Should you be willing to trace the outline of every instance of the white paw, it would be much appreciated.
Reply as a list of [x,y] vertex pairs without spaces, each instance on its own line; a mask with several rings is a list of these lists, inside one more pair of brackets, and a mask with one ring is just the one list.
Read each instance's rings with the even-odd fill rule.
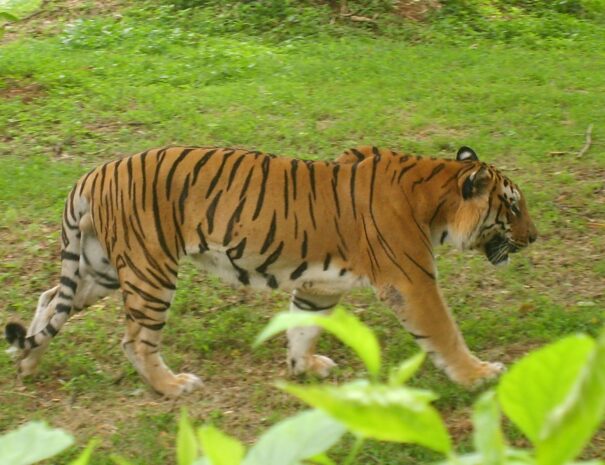
[[328,357],[320,355],[313,355],[308,363],[309,367],[308,368],[309,371],[323,378],[328,376],[332,368],[336,367],[337,365],[333,360]]
[[176,398],[189,393],[201,387],[203,384],[202,380],[197,376],[190,373],[181,373],[176,375],[169,381],[165,383],[160,387],[155,389],[166,397],[172,398]]
[[323,378],[327,377],[333,367],[338,366],[333,360],[328,357],[320,355],[311,355],[306,357],[303,359],[298,359],[291,358],[289,362],[289,366],[291,373],[296,375],[304,373],[308,373],[316,375]]

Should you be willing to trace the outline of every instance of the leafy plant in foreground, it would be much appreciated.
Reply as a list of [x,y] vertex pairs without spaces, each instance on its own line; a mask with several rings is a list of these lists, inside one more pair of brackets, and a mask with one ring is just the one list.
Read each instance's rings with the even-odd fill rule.
[[[290,327],[317,325],[332,333],[359,355],[369,372],[371,380],[360,379],[340,386],[279,383],[278,387],[294,395],[314,408],[286,419],[269,428],[249,450],[239,441],[208,425],[195,430],[184,410],[180,417],[176,445],[177,465],[337,465],[326,453],[348,430],[358,438],[342,465],[351,465],[366,439],[418,444],[443,454],[446,458],[438,465],[580,465],[574,461],[605,417],[605,329],[596,340],[584,335],[573,335],[531,353],[520,360],[502,378],[496,389],[484,392],[474,404],[472,418],[474,429],[473,440],[474,452],[462,455],[456,453],[443,422],[431,403],[436,397],[434,393],[404,385],[424,362],[425,354],[418,354],[390,371],[386,380],[381,382],[381,353],[375,334],[354,316],[339,308],[329,316],[322,316],[285,313],[277,315],[258,337],[257,344]],[[0,438],[0,457],[3,465],[28,465],[58,453],[73,443],[73,438],[60,430],[51,430],[39,423],[31,423]],[[501,410],[528,437],[535,449],[520,449],[509,446],[501,427]],[[71,465],[87,465],[94,445],[94,441],[86,449]],[[132,465],[128,460],[114,455],[112,460],[118,465]],[[583,465],[605,465],[604,461],[596,460]]]

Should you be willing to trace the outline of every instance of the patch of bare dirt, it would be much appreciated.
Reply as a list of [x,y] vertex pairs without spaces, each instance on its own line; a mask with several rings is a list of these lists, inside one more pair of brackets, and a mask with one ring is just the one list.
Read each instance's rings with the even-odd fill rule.
[[395,7],[398,14],[408,19],[417,21],[425,19],[429,14],[436,10],[439,10],[442,6],[440,2],[436,0],[399,0],[395,3]]
[[23,103],[29,103],[45,95],[45,90],[43,86],[34,82],[25,82],[10,79],[4,82],[5,86],[0,89],[0,98],[8,99],[17,98],[21,99]]

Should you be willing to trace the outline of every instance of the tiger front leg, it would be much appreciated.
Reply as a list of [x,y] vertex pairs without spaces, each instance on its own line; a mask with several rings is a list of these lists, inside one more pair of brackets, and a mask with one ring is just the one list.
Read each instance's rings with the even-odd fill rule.
[[465,343],[464,339],[442,297],[436,282],[428,280],[422,283],[407,283],[401,286],[388,286],[381,288],[378,292],[379,297],[393,308],[403,325],[413,336],[421,347],[429,354],[436,365],[444,370],[450,379],[457,383],[469,388],[475,387],[482,382],[496,377],[505,370],[504,364],[483,361],[472,354]]
[[[321,328],[313,326],[291,328],[287,331],[288,345],[288,355],[287,359],[290,372],[294,374],[311,373],[323,378],[328,376],[331,370],[337,365],[333,360],[326,356],[315,354],[316,343],[321,333]],[[290,305],[290,312],[302,312],[316,315],[328,313],[339,301],[341,295],[316,295],[296,289],[292,295]]]
[[161,332],[167,318],[167,314],[174,291],[165,289],[160,290],[151,288],[140,282],[125,281],[123,285],[127,325],[126,330],[122,343],[122,348],[141,376],[148,382],[154,390],[166,397],[175,398],[199,388],[203,384],[199,377],[190,373],[174,374],[165,364],[160,354]]

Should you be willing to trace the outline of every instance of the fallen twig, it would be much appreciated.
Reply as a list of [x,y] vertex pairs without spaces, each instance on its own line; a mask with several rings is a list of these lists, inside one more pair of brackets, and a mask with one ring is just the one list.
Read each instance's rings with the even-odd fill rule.
[[592,144],[592,139],[591,135],[592,135],[593,124],[591,123],[587,128],[585,135],[585,143],[577,155],[578,158],[581,157],[588,151]]

